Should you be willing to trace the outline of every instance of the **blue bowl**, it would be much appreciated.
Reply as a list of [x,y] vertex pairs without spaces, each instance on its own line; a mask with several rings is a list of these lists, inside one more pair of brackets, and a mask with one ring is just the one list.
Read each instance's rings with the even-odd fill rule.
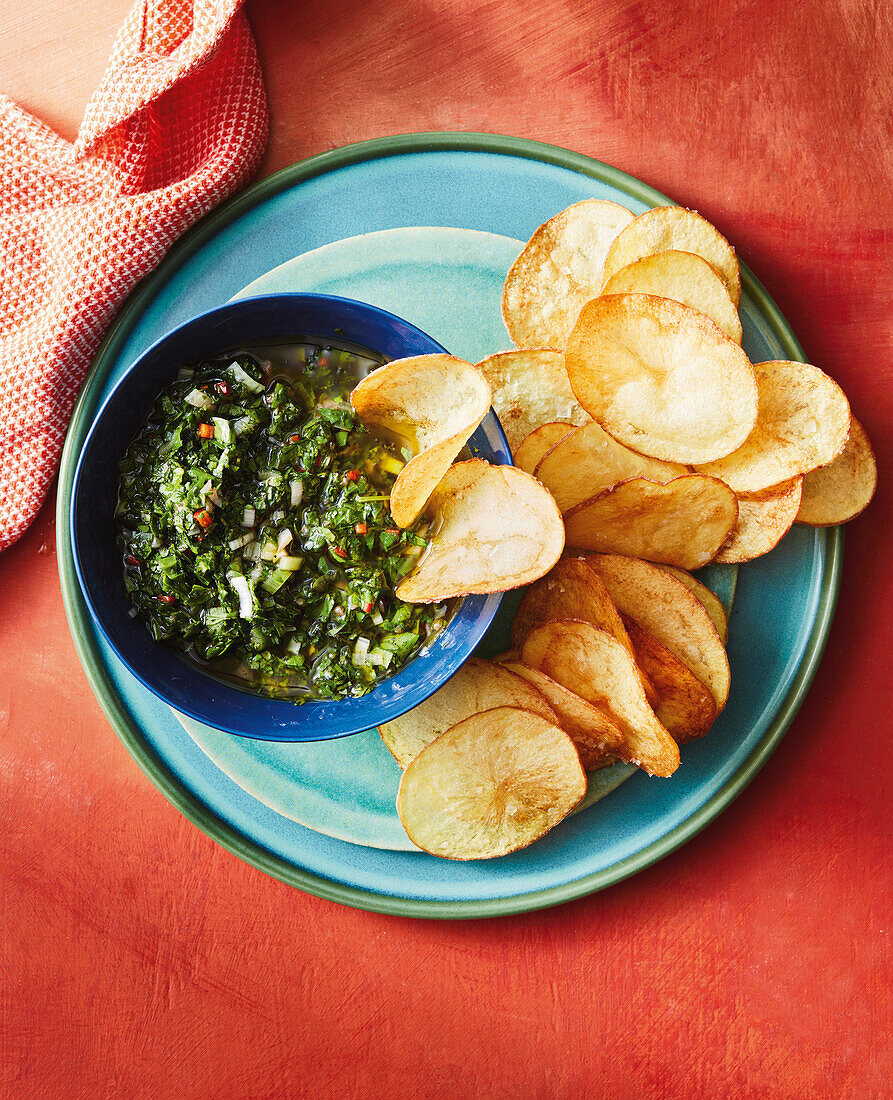
[[[99,632],[130,672],[149,690],[178,711],[219,730],[256,739],[292,742],[332,739],[366,730],[400,715],[422,702],[458,670],[490,626],[503,594],[465,597],[442,634],[422,653],[364,697],[302,704],[264,697],[223,684],[198,670],[166,645],[153,640],[141,619],[130,617],[114,523],[120,460],[159,392],[174,378],[182,365],[248,345],[297,336],[319,337],[361,345],[391,359],[446,350],[422,331],[384,310],[353,300],[326,295],[285,293],[240,300],[201,314],[161,338],[128,369],[104,403],[86,439],[74,476],[70,520],[74,563],[79,583]],[[472,453],[496,464],[511,464],[511,455],[499,422],[492,409],[469,441]]]

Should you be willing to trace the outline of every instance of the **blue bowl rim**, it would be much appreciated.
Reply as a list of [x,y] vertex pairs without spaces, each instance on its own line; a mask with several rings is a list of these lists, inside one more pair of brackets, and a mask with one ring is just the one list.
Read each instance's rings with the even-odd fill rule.
[[[374,691],[362,697],[336,701],[314,701],[299,705],[291,701],[256,694],[221,682],[184,661],[189,676],[214,687],[223,695],[251,701],[252,708],[258,711],[254,721],[275,717],[281,720],[306,714],[318,715],[318,725],[298,734],[300,723],[290,732],[280,726],[274,731],[246,731],[245,726],[227,720],[222,702],[207,710],[179,697],[175,702],[159,683],[148,677],[113,640],[94,601],[81,558],[78,528],[79,505],[82,475],[106,414],[143,362],[183,329],[211,321],[218,315],[244,309],[260,301],[320,301],[359,309],[371,318],[408,329],[431,344],[431,353],[450,353],[440,343],[413,324],[388,311],[368,303],[336,295],[290,291],[235,299],[204,311],[175,326],[143,350],[124,371],[101,404],[91,424],[78,457],[72,481],[69,529],[74,570],[91,618],[101,638],[138,682],[172,709],[213,728],[251,740],[297,743],[333,740],[363,732],[383,722],[393,720],[423,702],[457,672],[474,651],[494,620],[505,592],[465,597],[443,633],[444,640],[473,614],[472,624],[457,651],[446,655],[446,675],[419,680],[397,701],[378,703],[377,712],[361,721],[355,718],[336,732],[318,732],[330,709],[338,707],[357,713],[373,704]],[[423,652],[412,659],[397,675],[382,682],[391,685],[414,667],[417,675],[432,654]],[[491,408],[486,418],[509,456],[511,451],[496,412]],[[307,335],[327,335],[322,332]]]

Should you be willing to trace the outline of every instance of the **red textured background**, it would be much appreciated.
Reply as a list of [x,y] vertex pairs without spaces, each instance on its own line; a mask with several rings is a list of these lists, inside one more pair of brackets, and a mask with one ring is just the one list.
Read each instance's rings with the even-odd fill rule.
[[[167,804],[127,755],[94,702],[69,640],[58,588],[51,504],[21,544],[0,557],[0,944],[0,1096],[32,1098],[479,1098],[787,1098],[892,1096],[890,898],[891,472],[891,392],[893,14],[882,0],[728,0],[724,2],[416,0],[255,1],[248,8],[262,55],[273,115],[265,173],[344,142],[398,132],[433,129],[491,130],[554,142],[612,162],[715,220],[780,303],[813,361],[840,380],[878,448],[882,481],[876,503],[848,532],[843,588],[829,647],[811,694],[779,750],[749,789],[704,833],[662,863],[609,891],[551,911],[484,922],[426,923],[349,911],[277,883],[217,847]],[[0,87],[71,137],[130,0],[17,0],[0,14]]]

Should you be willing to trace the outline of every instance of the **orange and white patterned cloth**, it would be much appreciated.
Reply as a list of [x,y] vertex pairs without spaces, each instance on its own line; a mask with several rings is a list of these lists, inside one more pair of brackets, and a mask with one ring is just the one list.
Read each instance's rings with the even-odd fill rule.
[[0,94],[0,551],[14,542],[34,519],[57,469],[65,433],[80,385],[101,339],[126,295],[162,258],[172,243],[193,223],[248,180],[259,164],[267,136],[266,102],[256,50],[240,0],[140,0],[120,31],[106,72],[89,105],[73,146]]

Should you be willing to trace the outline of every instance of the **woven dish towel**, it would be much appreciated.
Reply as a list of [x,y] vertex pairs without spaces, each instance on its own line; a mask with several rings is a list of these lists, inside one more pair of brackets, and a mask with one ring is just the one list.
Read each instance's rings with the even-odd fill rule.
[[58,466],[63,440],[77,393],[103,334],[132,286],[156,266],[175,238],[253,175],[264,149],[267,132],[266,102],[255,46],[239,0],[139,0],[119,34],[106,72],[89,105],[73,146],[0,94],[0,502],[0,551],[12,544],[35,518]]

